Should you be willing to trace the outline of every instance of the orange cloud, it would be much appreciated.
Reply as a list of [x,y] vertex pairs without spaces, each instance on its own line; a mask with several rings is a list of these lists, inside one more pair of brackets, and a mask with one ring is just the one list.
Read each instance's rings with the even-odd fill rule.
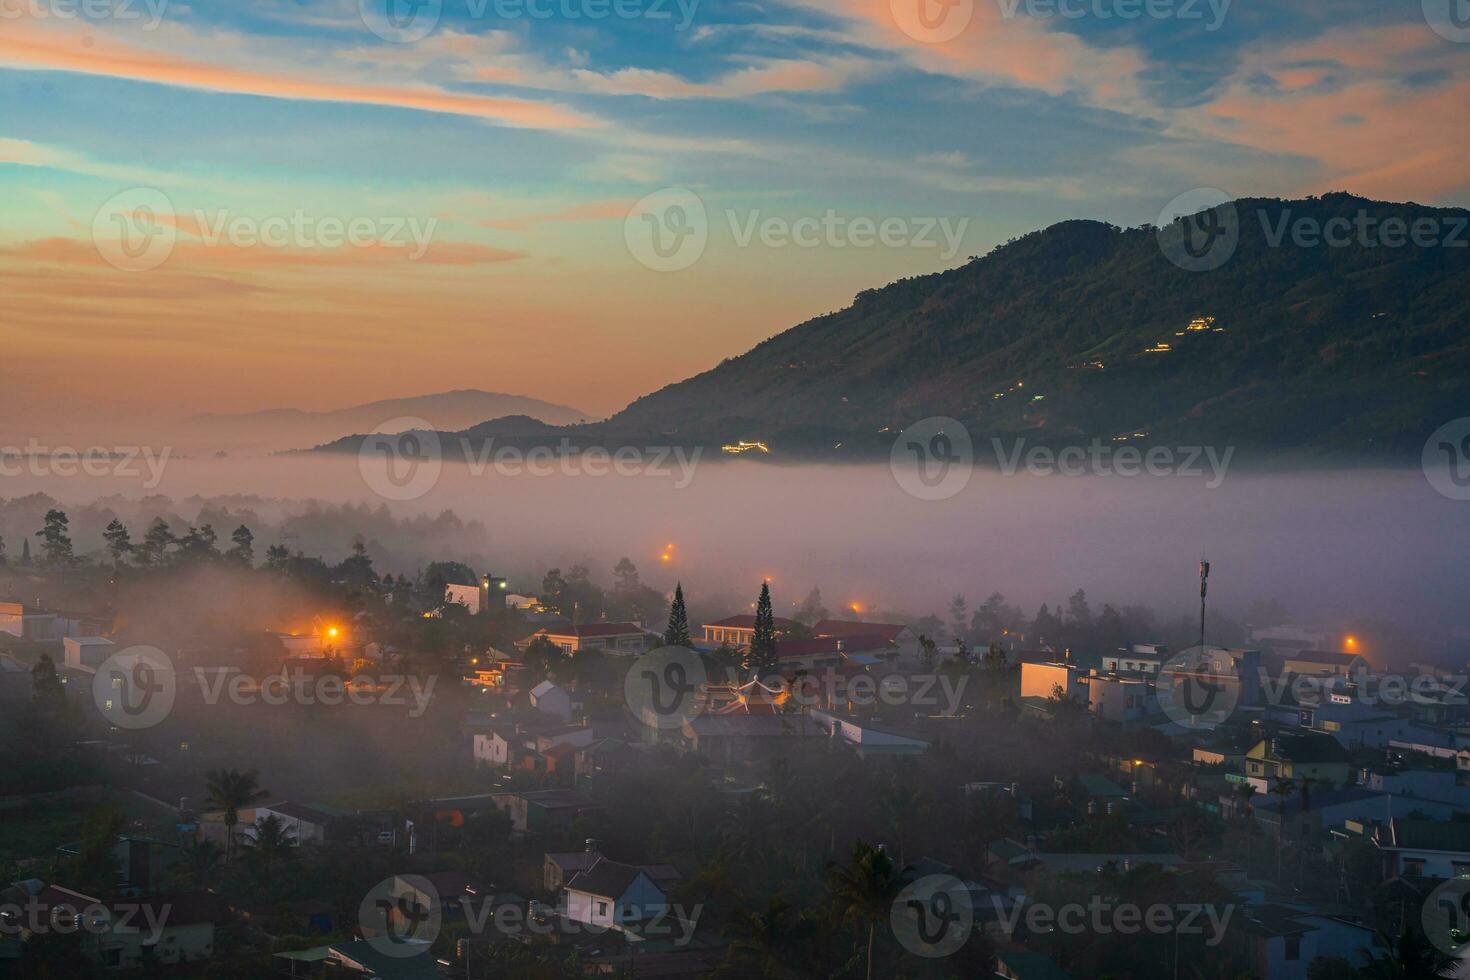
[[[401,263],[405,265],[462,266],[514,261],[526,257],[525,253],[475,243],[455,242],[430,242],[421,258],[411,259],[412,245],[375,241],[363,246],[345,246],[330,248],[281,248],[262,246],[246,247],[222,241],[214,246],[200,241],[179,240],[166,263],[182,266],[212,265],[239,268],[279,266],[287,268],[310,267],[348,267],[361,264]],[[107,266],[106,262],[91,242],[71,238],[53,237],[0,248],[0,256],[26,261],[76,265]],[[155,216],[178,227],[197,226],[188,216]]]
[[237,94],[309,101],[360,103],[474,117],[514,127],[545,129],[585,128],[597,125],[596,121],[559,105],[525,100],[458,94],[431,88],[406,88],[351,82],[334,82],[210,64],[87,35],[83,36],[40,28],[37,24],[9,20],[0,36],[0,65],[13,68],[66,71]]

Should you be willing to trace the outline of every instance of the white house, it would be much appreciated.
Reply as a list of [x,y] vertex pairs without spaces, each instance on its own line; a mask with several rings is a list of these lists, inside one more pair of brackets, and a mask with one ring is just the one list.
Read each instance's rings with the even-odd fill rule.
[[1386,879],[1401,876],[1444,878],[1470,877],[1470,823],[1427,819],[1394,819],[1376,829],[1374,842],[1383,858]]
[[292,832],[291,843],[296,846],[308,843],[319,843],[326,839],[327,824],[333,819],[333,814],[308,805],[285,801],[255,808],[253,823],[257,825],[270,816],[277,816],[284,827]]
[[482,733],[476,733],[473,738],[473,756],[476,761],[495,766],[507,766],[510,761],[511,738],[497,729]]
[[564,912],[569,920],[606,928],[618,928],[639,924],[666,912],[670,900],[643,868],[612,861],[603,857],[586,870],[575,874],[565,887]]
[[1119,672],[1157,675],[1170,656],[1168,647],[1160,644],[1134,644],[1128,649],[1102,656],[1102,667],[1104,672]]
[[570,722],[572,715],[572,702],[567,692],[553,682],[546,680],[535,686],[529,693],[530,704],[538,711],[560,719],[564,722]]
[[1087,694],[1090,711],[1104,720],[1112,722],[1134,721],[1148,714],[1149,700],[1148,682],[1140,678],[1128,678],[1111,675],[1092,674],[1088,679]]
[[89,636],[85,637],[67,637],[63,639],[64,663],[67,668],[95,674],[105,660],[116,651],[116,646],[111,640],[104,637]]
[[1252,975],[1279,980],[1307,980],[1310,963],[1320,957],[1340,957],[1352,964],[1362,964],[1364,951],[1373,950],[1376,944],[1375,932],[1367,926],[1316,912],[1283,905],[1268,904],[1245,907],[1244,922],[1238,926],[1250,939],[1249,954],[1253,966]]

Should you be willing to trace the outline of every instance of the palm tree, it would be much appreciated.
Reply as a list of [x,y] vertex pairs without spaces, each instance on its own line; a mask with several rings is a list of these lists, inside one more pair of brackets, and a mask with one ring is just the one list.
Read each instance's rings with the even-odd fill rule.
[[729,947],[731,975],[749,976],[748,967],[758,963],[759,977],[771,979],[802,976],[796,961],[815,933],[815,922],[800,913],[780,894],[770,896],[764,911],[746,912],[732,920],[727,930],[733,938]]
[[278,816],[272,814],[257,822],[248,832],[249,836],[247,840],[253,856],[261,866],[264,880],[269,883],[272,868],[276,861],[282,859],[289,860],[295,843],[295,831],[284,825]]
[[874,943],[877,924],[890,918],[893,903],[901,890],[908,870],[898,871],[884,850],[859,841],[855,845],[852,857],[847,865],[830,864],[828,869],[829,891],[844,920],[867,924],[867,980],[872,980]]
[[207,801],[210,806],[223,811],[223,820],[227,833],[224,862],[228,863],[233,853],[234,829],[239,821],[239,810],[264,800],[270,793],[258,786],[258,772],[253,769],[242,772],[235,769],[225,770],[211,770],[206,775],[208,791]]
[[1280,803],[1278,816],[1277,839],[1277,846],[1278,882],[1282,881],[1282,858],[1284,826],[1286,821],[1287,800],[1295,791],[1295,782],[1289,777],[1278,777],[1275,786],[1271,789],[1272,793],[1278,796]]
[[190,842],[184,846],[181,858],[172,866],[171,873],[175,884],[188,888],[208,888],[211,876],[219,863],[221,856],[218,846],[212,841],[205,840]]
[[1357,975],[1365,980],[1431,980],[1435,978],[1456,976],[1460,961],[1450,957],[1442,956],[1436,948],[1426,941],[1423,935],[1406,926],[1397,941],[1391,941],[1382,932],[1378,933],[1387,948],[1381,957],[1370,950],[1362,950],[1361,955],[1366,962]]

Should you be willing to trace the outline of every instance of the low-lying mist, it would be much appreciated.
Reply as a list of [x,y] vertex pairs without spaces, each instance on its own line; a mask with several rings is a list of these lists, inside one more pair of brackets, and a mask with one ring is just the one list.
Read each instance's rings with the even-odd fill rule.
[[[605,582],[620,556],[631,557],[648,585],[667,591],[680,579],[691,596],[751,597],[768,576],[780,611],[819,585],[829,608],[941,615],[953,594],[963,593],[973,606],[997,590],[1029,612],[1085,587],[1092,602],[1149,604],[1165,617],[1190,613],[1197,605],[1197,562],[1212,560],[1211,601],[1218,609],[1241,611],[1254,600],[1279,599],[1297,620],[1330,628],[1365,618],[1387,619],[1440,635],[1466,626],[1464,555],[1470,552],[1470,505],[1438,495],[1418,470],[1267,473],[1232,470],[1214,490],[1199,477],[1015,475],[977,469],[965,490],[948,500],[924,501],[905,493],[886,466],[773,465],[756,462],[702,460],[687,482],[672,461],[665,472],[638,476],[509,475],[447,463],[432,488],[412,501],[384,501],[367,483],[355,457],[294,456],[265,459],[172,459],[155,487],[136,476],[6,477],[1,529],[13,562],[42,502],[15,499],[40,492],[73,507],[100,501],[126,521],[160,511],[194,523],[206,506],[224,545],[237,517],[254,527],[258,555],[285,534],[288,547],[339,562],[357,533],[367,539],[380,572],[410,573],[433,558],[463,560],[482,572],[507,574],[512,591],[537,592],[546,569],[581,561]],[[73,525],[79,554],[101,549],[99,515]],[[324,512],[323,505],[361,506]]]

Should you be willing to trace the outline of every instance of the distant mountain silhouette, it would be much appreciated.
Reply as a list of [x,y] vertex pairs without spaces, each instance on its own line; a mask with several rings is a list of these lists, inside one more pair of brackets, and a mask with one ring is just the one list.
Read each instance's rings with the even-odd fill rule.
[[587,421],[591,416],[576,409],[528,397],[470,389],[379,401],[337,410],[315,412],[296,409],[276,409],[236,415],[208,414],[193,417],[185,424],[193,441],[203,441],[222,449],[263,449],[272,450],[308,448],[349,435],[371,432],[396,418],[419,418],[430,423],[434,429],[454,431],[475,425],[488,418],[515,416],[543,424],[566,425]]
[[[1192,219],[1238,217],[1238,232],[1215,247],[1235,248],[1217,269],[1190,272],[1170,259],[1183,226],[1126,228],[1075,219],[1020,237],[959,268],[863,291],[849,307],[794,327],[699,375],[644,396],[605,422],[559,430],[579,444],[671,444],[715,446],[749,439],[770,447],[769,459],[885,455],[899,430],[927,416],[952,416],[967,425],[982,456],[993,438],[1059,445],[1126,439],[1148,444],[1233,446],[1304,457],[1416,457],[1430,431],[1470,410],[1470,211],[1371,201],[1340,193],[1301,200],[1245,199]],[[1440,245],[1424,248],[1382,233],[1389,219],[1432,230]],[[1328,245],[1294,233],[1327,228],[1340,244]],[[470,437],[527,441],[487,430]],[[524,433],[533,442],[549,433]]]

